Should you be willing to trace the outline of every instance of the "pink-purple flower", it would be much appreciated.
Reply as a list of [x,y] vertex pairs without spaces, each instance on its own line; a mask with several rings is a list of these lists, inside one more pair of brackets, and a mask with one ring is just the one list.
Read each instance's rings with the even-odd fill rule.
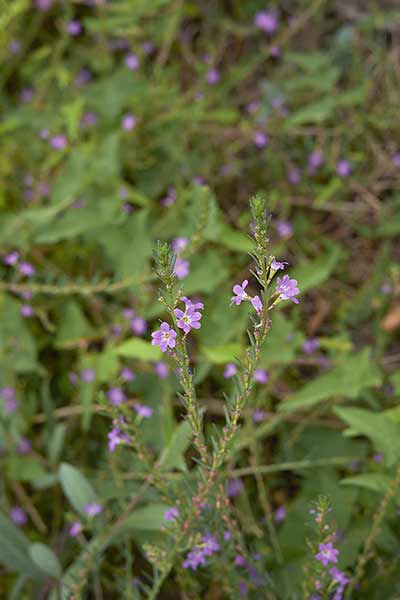
[[123,367],[120,372],[120,377],[125,381],[130,382],[135,380],[136,376],[134,372],[128,367]]
[[175,261],[173,272],[177,277],[180,280],[185,278],[189,273],[190,268],[188,260],[177,257]]
[[237,284],[233,287],[233,291],[235,295],[231,297],[231,303],[235,303],[238,307],[242,302],[243,301],[249,299],[249,297],[246,292],[245,289],[246,288],[248,284],[248,280],[244,280],[241,285]]
[[121,388],[117,387],[111,387],[107,393],[108,398],[111,404],[116,406],[122,404],[126,399],[125,394]]
[[122,128],[126,131],[131,131],[135,128],[136,124],[136,119],[134,115],[130,113],[124,116],[122,120]]
[[[110,452],[114,452],[117,446],[124,442],[129,442],[129,438],[118,426],[114,426],[108,434],[108,448]],[[112,422],[116,423],[117,421]]]
[[213,85],[214,85],[219,82],[220,78],[220,74],[217,68],[211,68],[206,74],[206,80],[208,84]]
[[134,316],[131,320],[130,324],[131,326],[132,331],[137,335],[143,335],[147,330],[147,324],[146,320],[142,317],[138,316]]
[[268,372],[261,368],[257,368],[254,372],[254,380],[258,383],[265,384],[268,382],[269,378]]
[[134,405],[135,410],[137,414],[141,417],[146,419],[151,417],[153,413],[153,409],[150,407],[142,404],[138,402],[137,401]]
[[84,510],[84,511],[87,515],[91,517],[99,515],[103,510],[103,508],[101,504],[94,502],[85,505]]
[[263,31],[268,34],[271,34],[275,32],[278,26],[278,22],[277,17],[275,13],[271,11],[260,11],[255,15],[254,22],[255,26]]
[[190,568],[194,571],[201,565],[206,565],[206,557],[209,557],[220,550],[220,546],[215,537],[211,533],[206,533],[202,538],[201,543],[193,547],[190,551],[185,559],[182,564],[183,568]]
[[137,70],[140,64],[138,57],[133,53],[130,53],[125,56],[125,61],[124,61],[127,68],[131,70]]
[[177,318],[177,326],[181,329],[187,334],[193,329],[200,329],[201,325],[200,321],[202,317],[201,313],[197,311],[193,305],[186,305],[185,312],[177,308],[174,311],[174,313]]
[[279,236],[283,239],[287,239],[290,238],[293,232],[293,228],[290,222],[283,220],[279,221],[277,221],[276,226],[277,231]]
[[19,257],[20,255],[18,251],[12,251],[4,257],[3,262],[5,265],[10,266],[14,266],[18,263]]
[[323,566],[327,566],[330,563],[337,563],[338,559],[339,551],[333,547],[332,542],[329,542],[325,544],[323,543],[319,544],[319,551],[315,556],[317,560],[321,562]]
[[263,309],[263,305],[261,300],[258,295],[255,295],[251,300],[251,304],[258,314],[261,314]]
[[230,363],[226,364],[223,375],[226,379],[233,377],[237,372],[237,366],[233,363]]
[[285,261],[281,262],[276,260],[275,258],[274,258],[271,263],[271,269],[274,271],[280,270],[284,270],[286,265],[289,264]]
[[49,142],[53,149],[60,150],[65,149],[68,144],[68,140],[67,140],[66,136],[65,136],[61,134],[58,134],[51,137]]
[[164,519],[169,522],[174,521],[180,516],[180,512],[178,508],[175,506],[165,511],[164,515]]
[[169,368],[168,364],[163,361],[160,361],[155,363],[154,368],[155,372],[160,379],[165,379],[168,377],[169,373]]
[[298,305],[299,301],[296,297],[300,292],[298,287],[298,283],[296,279],[291,279],[288,275],[284,275],[282,279],[278,277],[277,279],[276,292],[278,293],[281,300],[290,300],[294,303]]
[[21,274],[27,277],[33,276],[35,273],[35,269],[33,265],[28,262],[24,261],[19,264],[18,269]]
[[76,20],[72,20],[68,23],[66,28],[68,33],[72,36],[78,36],[82,31],[82,26],[80,22]]
[[263,132],[258,131],[254,133],[253,137],[253,141],[256,147],[261,148],[265,147],[268,145],[269,141],[268,135]]
[[337,162],[336,169],[337,173],[340,177],[344,178],[348,177],[351,173],[351,167],[350,163],[346,160],[345,159],[341,159]]
[[81,523],[77,521],[72,523],[69,529],[69,532],[68,532],[71,537],[75,537],[81,532],[83,528],[82,523]]
[[176,332],[171,328],[167,322],[162,322],[159,330],[152,333],[152,345],[156,346],[156,345],[160,346],[162,352],[166,352],[169,348],[173,349],[176,345]]
[[25,511],[20,507],[19,506],[16,506],[12,507],[9,514],[11,519],[14,523],[16,525],[21,527],[27,523],[27,515]]

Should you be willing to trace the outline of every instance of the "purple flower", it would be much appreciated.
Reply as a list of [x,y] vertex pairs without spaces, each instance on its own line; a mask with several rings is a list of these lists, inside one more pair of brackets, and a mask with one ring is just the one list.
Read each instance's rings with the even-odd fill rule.
[[97,124],[97,117],[95,113],[91,111],[86,111],[83,115],[81,121],[81,126],[84,127],[91,127]]
[[103,508],[101,504],[92,502],[94,503],[89,503],[85,505],[84,510],[84,511],[87,515],[91,517],[99,515],[103,510]]
[[130,53],[125,56],[125,64],[130,70],[134,70],[138,69],[139,65],[140,65],[138,57],[133,53]]
[[192,300],[185,296],[184,297],[183,295],[182,300],[185,304],[186,308],[191,308],[195,310],[200,310],[204,309],[204,304],[201,302],[193,302]]
[[382,452],[378,452],[373,455],[373,459],[377,464],[381,464],[383,461],[383,459],[384,457]]
[[167,521],[174,521],[180,516],[180,512],[178,508],[177,507],[173,507],[165,511],[164,515],[164,519]]
[[344,572],[340,571],[337,567],[332,567],[329,571],[329,572],[331,576],[334,581],[340,584],[340,586],[345,586],[349,583],[349,579]]
[[227,363],[225,367],[224,372],[223,374],[225,378],[230,378],[234,376],[237,372],[237,366],[233,363]]
[[162,352],[166,352],[168,348],[175,348],[176,344],[176,332],[169,326],[167,322],[162,322],[159,330],[152,333],[152,345],[159,345],[162,351]]
[[164,206],[169,206],[173,205],[176,201],[176,190],[172,187],[171,186],[168,190],[167,196],[161,199],[160,203]]
[[51,137],[49,142],[52,147],[57,150],[61,150],[65,148],[66,147],[68,143],[67,139],[64,135],[58,134]]
[[233,303],[237,305],[240,305],[242,301],[247,300],[249,297],[245,291],[245,287],[246,288],[248,284],[248,280],[244,280],[241,285],[238,285],[238,284],[233,287],[233,291],[235,295],[236,296],[232,296],[231,300],[231,304]]
[[282,507],[277,508],[274,514],[274,518],[277,523],[280,523],[284,521],[286,517],[287,512],[285,507],[284,506],[280,506]]
[[9,45],[8,47],[10,52],[13,54],[17,54],[20,52],[21,48],[21,43],[17,40],[12,40]]
[[130,319],[134,318],[135,314],[135,313],[134,309],[130,308],[127,308],[122,311],[125,318]]
[[140,417],[145,418],[149,418],[151,417],[153,413],[153,409],[149,406],[143,405],[137,402],[134,406],[135,410]]
[[256,132],[253,136],[253,141],[256,147],[261,148],[262,148],[268,145],[269,141],[268,135],[262,132]]
[[202,538],[203,547],[204,549],[204,553],[206,556],[210,556],[214,553],[220,550],[220,546],[217,541],[215,537],[211,534],[207,532]]
[[239,478],[236,478],[229,480],[227,486],[227,496],[230,498],[240,495],[243,490],[244,486],[242,480]]
[[91,72],[86,68],[82,68],[77,74],[75,80],[75,86],[79,88],[84,86],[91,80],[92,76]]
[[48,11],[51,7],[53,2],[53,0],[35,0],[36,7],[41,11],[44,12]]
[[13,506],[15,507],[12,507],[9,514],[10,514],[10,518],[14,523],[14,524],[18,526],[22,526],[26,524],[27,522],[27,517],[26,513],[22,508],[18,506]]
[[296,185],[300,183],[301,179],[301,173],[299,169],[297,168],[291,168],[288,173],[288,180],[291,185]]
[[393,155],[392,159],[393,163],[396,167],[400,168],[400,153],[397,153]]
[[142,49],[144,53],[148,55],[152,53],[155,49],[154,43],[150,41],[146,41],[142,43]]
[[281,50],[280,46],[274,45],[275,46],[271,46],[269,52],[271,57],[275,58],[279,58],[281,54]]
[[70,372],[68,376],[70,383],[74,385],[74,384],[78,383],[79,379],[77,374],[74,372]]
[[134,381],[136,377],[136,376],[133,371],[129,368],[127,367],[125,367],[121,369],[120,373],[120,377],[126,381],[128,382],[130,381]]
[[269,379],[269,375],[268,374],[264,369],[259,368],[255,370],[254,375],[254,381],[255,381],[259,383],[265,384],[267,383]]
[[271,263],[271,269],[274,271],[281,270],[279,269],[285,270],[285,265],[289,264],[285,261],[282,262],[275,260],[275,258],[274,258]]
[[136,124],[136,119],[134,115],[130,113],[124,116],[122,120],[122,128],[126,131],[131,131],[135,128]]
[[255,26],[260,29],[266,33],[271,34],[275,32],[278,26],[278,22],[276,14],[271,11],[260,11],[255,15],[254,22]]
[[108,448],[110,452],[114,452],[116,447],[123,442],[129,442],[129,438],[118,426],[114,426],[108,434]]
[[43,140],[47,139],[49,136],[49,130],[46,128],[42,128],[39,133],[39,137]]
[[303,344],[302,348],[303,352],[307,354],[311,354],[315,352],[318,348],[320,344],[318,339],[314,338],[311,338],[306,340]]
[[181,258],[177,257],[175,261],[173,272],[177,277],[178,279],[182,279],[186,277],[189,273],[189,261]]
[[69,529],[69,534],[71,537],[75,537],[82,531],[83,527],[81,523],[77,521],[72,523]]
[[282,279],[278,277],[277,279],[276,292],[278,293],[281,300],[286,300],[290,299],[293,303],[298,304],[299,300],[295,296],[301,292],[298,287],[298,283],[296,279],[290,279],[289,275],[284,275]]
[[68,33],[72,36],[78,36],[82,31],[82,26],[80,22],[76,20],[72,20],[67,24],[66,28]]
[[277,221],[276,226],[277,231],[279,236],[284,239],[286,239],[290,238],[293,232],[293,228],[289,221],[282,220],[281,221]]
[[194,546],[190,551],[185,559],[182,564],[182,567],[186,569],[191,568],[194,572],[201,565],[205,565],[206,559],[202,548],[198,546]]
[[18,268],[19,272],[25,276],[29,277],[34,275],[35,273],[35,268],[30,263],[26,262],[21,262]]
[[32,449],[32,447],[31,443],[29,439],[23,436],[21,436],[17,444],[17,450],[18,454],[22,455],[26,455],[31,453]]
[[136,316],[132,318],[130,323],[132,331],[137,335],[141,335],[145,333],[147,330],[147,324],[146,320],[142,317],[138,316]]
[[342,159],[337,162],[336,169],[337,173],[340,177],[345,178],[349,176],[351,172],[351,166],[349,162],[346,160]]
[[246,561],[244,557],[241,555],[237,555],[235,558],[234,562],[236,566],[244,566],[246,565]]
[[186,306],[185,312],[178,308],[174,310],[174,313],[177,318],[177,326],[181,329],[187,334],[193,329],[200,329],[201,325],[200,321],[202,317],[201,313],[196,311],[194,307],[190,306]]
[[24,88],[21,92],[20,96],[22,102],[27,103],[31,101],[34,95],[34,90],[31,88]]
[[262,301],[261,300],[258,295],[256,295],[251,299],[251,303],[254,308],[258,314],[261,314],[263,309]]
[[116,406],[122,404],[125,400],[126,398],[124,393],[122,389],[118,387],[111,387],[107,393],[108,398],[111,404]]
[[168,377],[169,373],[169,369],[168,364],[162,361],[160,361],[155,363],[154,368],[155,372],[160,379],[164,379]]
[[239,584],[239,591],[240,597],[245,598],[248,596],[248,586],[246,582],[244,581],[240,581]]
[[202,186],[200,185],[205,185],[205,181],[204,177],[200,175],[196,175],[193,179],[193,183],[196,185]]
[[17,264],[19,259],[20,255],[18,251],[12,251],[4,257],[3,262],[5,264],[8,266],[13,266]]
[[178,237],[173,240],[171,245],[174,251],[178,254],[186,247],[188,243],[188,239],[184,237]]
[[261,422],[265,419],[266,415],[265,411],[263,409],[259,408],[258,408],[254,410],[252,416],[254,422],[256,423]]
[[83,382],[88,383],[92,382],[95,378],[95,376],[96,374],[94,369],[90,368],[86,368],[82,371],[81,376],[81,378]]
[[308,170],[310,174],[315,174],[318,169],[323,165],[324,161],[324,156],[322,152],[317,150],[312,152],[311,152],[308,158]]
[[20,312],[21,310],[21,314],[24,318],[28,318],[33,316],[34,315],[34,311],[31,305],[27,304],[23,304],[21,307]]
[[220,74],[217,68],[210,68],[206,74],[206,80],[208,84],[213,85],[219,82],[220,78]]
[[328,542],[329,543],[323,544],[324,543],[319,544],[319,553],[316,554],[315,558],[322,563],[323,566],[327,566],[330,563],[337,563],[338,559],[339,551],[335,549],[332,543]]

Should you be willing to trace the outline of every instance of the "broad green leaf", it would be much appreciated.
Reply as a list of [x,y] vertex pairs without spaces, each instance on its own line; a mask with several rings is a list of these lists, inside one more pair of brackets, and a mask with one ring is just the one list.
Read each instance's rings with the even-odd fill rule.
[[297,126],[314,123],[322,123],[334,116],[335,110],[338,104],[337,97],[327,96],[320,100],[310,103],[306,106],[294,111],[291,116],[287,118],[283,127],[286,130]]
[[158,346],[153,346],[150,342],[137,338],[133,338],[122,343],[115,348],[115,353],[120,356],[139,359],[145,361],[152,361],[159,360],[162,356],[162,352]]
[[385,463],[390,466],[400,461],[400,425],[392,421],[384,414],[364,409],[345,407],[336,407],[334,410],[339,417],[349,425],[350,429],[345,432],[346,435],[353,436],[364,435],[371,441],[375,448],[383,453]]
[[32,561],[28,553],[29,541],[11,521],[4,514],[0,513],[0,564],[5,566],[12,570],[32,578],[40,578],[41,575],[39,570]]
[[377,473],[365,473],[345,478],[341,480],[341,485],[346,485],[359,487],[367,489],[378,492],[378,493],[385,494],[389,488],[392,480],[388,475]]
[[221,223],[218,230],[217,242],[231,250],[247,253],[252,251],[254,245],[250,238],[245,234],[224,223]]
[[307,263],[298,266],[291,270],[290,276],[298,280],[301,293],[303,293],[309,289],[318,285],[327,279],[334,270],[339,260],[343,256],[343,252],[340,246],[336,244],[332,244],[325,253],[322,254],[315,259]]
[[46,472],[41,461],[37,458],[33,456],[28,456],[10,455],[6,462],[6,471],[9,477],[18,481],[34,482],[42,477],[46,476]]
[[185,420],[180,423],[176,428],[166,448],[162,452],[160,457],[158,463],[162,468],[167,470],[176,468],[183,471],[187,471],[186,461],[185,463],[184,454],[192,441],[192,432],[190,424]]
[[201,352],[206,358],[206,359],[215,364],[223,364],[232,361],[241,356],[242,352],[242,348],[240,344],[231,343],[233,344],[218,345],[212,346],[205,346],[201,347]]
[[60,482],[64,492],[74,509],[82,515],[86,515],[84,509],[87,504],[96,501],[96,496],[94,491],[87,479],[82,475],[78,469],[66,463],[62,463],[59,470],[59,474]]
[[378,368],[371,362],[369,350],[367,348],[357,354],[349,357],[341,364],[340,364],[327,373],[312,381],[303,386],[303,388],[281,404],[279,410],[285,412],[289,412],[313,407],[321,401],[334,397],[340,397],[353,399],[358,397],[363,390],[379,384],[380,380],[380,374]]
[[68,347],[68,345],[76,343],[80,339],[93,335],[94,331],[84,314],[80,306],[77,302],[71,300],[60,306],[59,314],[60,316],[60,323],[57,330],[56,343],[56,347]]
[[[191,269],[189,274],[184,280],[185,291],[187,294],[200,293],[211,293],[227,279],[228,275],[228,271],[224,261],[219,254],[211,250],[196,256],[190,259]],[[229,298],[226,300],[229,302]]]
[[133,512],[127,519],[125,523],[125,529],[146,530],[160,530],[161,527],[166,524],[164,517],[165,511],[171,506],[164,504],[156,504],[156,503],[134,510]]
[[49,547],[41,543],[34,543],[29,546],[29,554],[32,560],[38,568],[42,570],[46,574],[57,579],[61,578],[62,572],[62,568],[57,557]]

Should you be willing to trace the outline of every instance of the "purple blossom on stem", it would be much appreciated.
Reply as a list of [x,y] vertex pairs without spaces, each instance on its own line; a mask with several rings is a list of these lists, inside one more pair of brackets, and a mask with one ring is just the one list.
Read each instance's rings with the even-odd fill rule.
[[318,348],[320,344],[318,339],[314,338],[308,338],[303,344],[302,349],[305,354],[311,354],[315,352]]
[[82,531],[83,527],[81,523],[77,521],[75,522],[73,522],[70,527],[68,532],[70,537],[75,537]]
[[174,313],[177,318],[177,326],[181,329],[187,334],[193,329],[200,329],[201,325],[200,321],[202,317],[201,313],[196,311],[193,306],[186,306],[185,312],[177,308],[174,311]]
[[169,368],[167,364],[164,361],[160,361],[155,363],[154,368],[155,372],[160,379],[165,379],[168,377],[169,373]]
[[32,445],[29,439],[23,436],[21,436],[17,444],[17,450],[18,454],[23,455],[27,455],[31,453],[32,449]]
[[82,31],[82,26],[80,22],[76,20],[72,20],[67,24],[66,28],[68,33],[72,36],[78,36]]
[[53,2],[53,0],[35,0],[36,7],[41,11],[43,12],[47,12],[51,7]]
[[237,366],[233,363],[227,363],[224,369],[224,373],[223,374],[226,379],[233,377],[237,372]]
[[24,261],[19,264],[18,269],[21,274],[27,277],[33,276],[35,273],[35,268],[29,263]]
[[118,387],[111,387],[107,393],[108,398],[111,404],[116,406],[122,404],[125,400],[126,398],[124,393],[122,389]]
[[283,220],[279,221],[277,221],[276,226],[277,231],[279,236],[283,239],[287,239],[291,237],[293,232],[293,228],[290,222]]
[[182,567],[186,569],[190,568],[195,572],[200,565],[205,565],[206,561],[206,557],[205,556],[202,548],[198,546],[194,546],[190,551],[185,559],[182,564]]
[[233,303],[237,305],[237,306],[241,304],[242,301],[249,299],[249,297],[245,291],[245,287],[246,288],[248,284],[248,280],[244,280],[241,285],[238,285],[238,284],[233,287],[233,291],[235,295],[236,296],[232,296],[231,300],[231,304]]
[[91,127],[97,124],[97,117],[95,113],[91,111],[86,111],[83,115],[81,121],[81,127]]
[[259,408],[258,408],[254,410],[252,416],[254,422],[257,423],[261,422],[265,419],[266,415],[265,411],[263,409]]
[[77,74],[75,80],[75,86],[79,88],[83,87],[91,80],[92,76],[91,72],[86,68],[82,68]]
[[172,241],[171,245],[174,251],[178,254],[188,245],[188,239],[185,237],[177,237]]
[[339,583],[339,585],[344,587],[345,586],[349,583],[349,579],[344,572],[340,571],[337,567],[332,567],[329,572],[332,578],[335,582]]
[[187,297],[183,295],[182,300],[185,304],[186,308],[191,308],[195,310],[200,310],[204,309],[204,304],[201,302],[197,302],[193,301]]
[[282,262],[278,261],[274,258],[271,263],[271,269],[274,271],[281,270],[279,269],[284,270],[286,265],[289,263],[285,261]]
[[328,542],[329,543],[323,544],[324,543],[319,544],[319,552],[315,556],[316,559],[322,563],[322,565],[326,567],[330,563],[337,563],[338,559],[339,551],[335,549],[332,543]]
[[288,180],[291,185],[298,185],[301,181],[301,173],[299,169],[294,167],[289,170],[288,175]]
[[143,405],[138,402],[134,405],[135,410],[140,417],[145,418],[149,418],[151,417],[153,413],[153,409],[149,406]]
[[120,372],[120,377],[123,379],[128,382],[133,381],[136,379],[136,375],[135,374],[131,369],[127,367],[123,367]]
[[19,506],[15,506],[13,507],[12,507],[9,514],[10,514],[10,518],[14,523],[14,524],[18,526],[22,526],[26,524],[27,522],[27,515],[25,511],[20,507]]
[[31,305],[27,304],[23,304],[21,307],[20,312],[21,310],[21,314],[24,318],[28,318],[33,316],[34,315],[34,311]]
[[52,148],[58,150],[60,150],[65,149],[68,143],[66,136],[65,136],[61,134],[58,134],[51,137],[49,142]]
[[114,452],[117,446],[124,442],[129,442],[129,438],[118,426],[114,426],[108,434],[108,448],[110,452]]
[[136,119],[134,115],[130,113],[124,116],[122,120],[122,128],[126,131],[131,131],[135,128],[136,124]]
[[251,303],[254,308],[258,314],[261,314],[263,309],[262,301],[261,300],[258,295],[256,295],[251,299]]
[[167,322],[162,322],[159,330],[152,333],[152,345],[159,345],[162,351],[162,352],[166,352],[168,348],[175,348],[176,344],[176,332],[171,328]]
[[169,206],[173,205],[176,201],[176,197],[177,197],[175,188],[171,187],[169,187],[167,195],[163,198],[161,199],[160,203],[164,206]]
[[265,147],[269,144],[269,139],[267,135],[263,132],[256,132],[253,136],[253,141],[256,147],[261,148]]
[[189,262],[188,260],[177,257],[175,261],[173,272],[177,277],[178,279],[182,279],[186,277],[189,273]]
[[276,14],[271,11],[260,11],[255,15],[254,22],[255,26],[263,31],[268,34],[271,34],[275,32],[278,26],[278,22]]
[[322,152],[317,150],[311,152],[308,158],[308,170],[310,174],[315,174],[318,169],[323,165],[324,161],[324,156]]
[[278,293],[281,300],[290,300],[294,303],[298,305],[299,301],[295,296],[301,292],[298,287],[298,283],[296,279],[290,279],[289,275],[284,275],[282,279],[278,277],[277,279],[276,292]]
[[259,368],[254,371],[254,381],[259,382],[257,383],[265,384],[268,382],[269,378],[268,372],[261,368]]
[[131,320],[130,324],[131,326],[132,331],[137,335],[143,335],[147,330],[147,324],[146,320],[142,317],[138,316],[134,316]]
[[164,515],[164,519],[169,522],[174,521],[180,516],[180,512],[178,508],[177,507],[173,507],[165,511]]
[[130,53],[125,56],[125,60],[124,61],[127,68],[131,70],[137,70],[140,64],[138,57],[133,53]]
[[274,514],[274,518],[276,523],[280,523],[284,521],[286,517],[287,512],[285,507],[284,506],[280,506],[282,507],[277,508]]
[[345,178],[349,176],[351,172],[351,167],[350,163],[346,160],[342,159],[337,162],[336,169],[336,171],[339,176],[343,178]]
[[94,503],[89,503],[85,505],[84,510],[84,511],[88,516],[93,517],[99,515],[103,510],[103,508],[101,504],[93,502]]
[[18,251],[12,251],[4,257],[3,262],[5,265],[10,266],[14,266],[18,263],[19,257],[20,255]]
[[90,368],[84,368],[81,374],[81,378],[83,382],[88,383],[94,381],[96,374],[94,369]]
[[9,45],[8,47],[10,52],[13,54],[17,54],[20,52],[21,48],[21,43],[17,40],[12,40]]
[[220,78],[220,74],[217,68],[212,68],[207,71],[206,76],[206,80],[208,84],[213,85],[214,85],[219,82]]

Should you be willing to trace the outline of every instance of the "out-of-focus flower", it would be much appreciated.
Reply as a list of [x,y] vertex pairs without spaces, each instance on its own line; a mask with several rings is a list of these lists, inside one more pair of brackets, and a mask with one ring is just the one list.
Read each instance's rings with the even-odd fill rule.
[[85,505],[84,510],[84,511],[87,515],[91,517],[99,515],[103,510],[103,508],[101,504],[93,502],[94,503],[89,503]]
[[254,381],[259,382],[257,383],[265,384],[268,382],[269,378],[268,372],[261,368],[259,368],[255,370],[254,375]]
[[119,405],[123,403],[126,399],[125,395],[122,389],[117,387],[111,387],[107,393],[108,398],[111,404],[115,405]]
[[351,173],[351,167],[350,163],[346,160],[342,159],[337,162],[336,169],[337,173],[340,177],[344,178],[348,177]]
[[255,145],[259,148],[262,148],[267,146],[269,142],[269,139],[266,133],[258,131],[260,132],[256,132],[253,136],[253,141]]
[[89,383],[93,381],[94,381],[96,374],[94,369],[92,368],[86,368],[82,371],[81,376],[82,382]]
[[136,119],[134,115],[129,113],[124,116],[122,120],[122,128],[126,131],[131,131],[135,128],[136,124]]
[[143,405],[137,402],[134,406],[135,410],[140,417],[145,418],[149,418],[151,417],[153,413],[153,409],[149,406]]
[[5,265],[10,266],[15,266],[18,262],[20,255],[18,251],[12,251],[4,257],[3,262]]
[[128,53],[125,57],[124,61],[126,66],[131,70],[135,70],[139,68],[140,64],[138,57],[133,53]]
[[162,361],[160,361],[155,363],[154,368],[155,372],[160,379],[164,379],[168,377],[169,373],[169,369],[168,364]]
[[285,520],[287,512],[285,507],[283,506],[281,506],[276,509],[274,514],[274,518],[277,523],[280,523]]
[[9,514],[11,519],[14,523],[14,524],[18,526],[22,526],[26,524],[27,522],[27,515],[25,511],[20,507],[19,506],[16,506],[12,507]]
[[82,531],[83,527],[81,523],[77,521],[78,522],[73,522],[70,527],[68,532],[71,537],[75,537]]
[[173,272],[177,277],[178,279],[182,279],[186,277],[189,273],[190,269],[189,262],[188,260],[177,257],[175,261]]
[[66,29],[69,34],[74,37],[80,35],[82,31],[82,26],[80,22],[76,20],[71,20],[71,21],[67,23]]
[[237,366],[233,363],[227,363],[225,367],[224,372],[223,374],[225,378],[230,378],[234,376],[237,372]]
[[64,135],[58,134],[51,137],[49,142],[53,149],[60,150],[65,149],[68,144],[67,138]]
[[177,507],[173,507],[165,511],[164,515],[164,519],[169,522],[174,521],[180,516],[180,512],[178,508]]
[[281,220],[276,222],[276,228],[279,236],[283,239],[287,239],[291,237],[293,233],[293,228],[290,222],[285,220]]
[[136,376],[135,374],[131,369],[127,367],[123,367],[120,372],[120,374],[121,378],[128,382],[133,381],[135,380]]
[[270,11],[260,11],[255,15],[254,22],[255,26],[263,31],[268,34],[273,34],[277,29],[278,25],[278,21],[277,16],[274,12]]
[[231,498],[240,495],[243,490],[244,487],[243,482],[240,478],[236,478],[229,480],[227,486],[227,496]]
[[308,338],[303,344],[302,348],[303,352],[307,354],[311,354],[315,352],[318,348],[320,344],[318,339],[314,338]]
[[214,85],[220,81],[220,73],[217,68],[212,68],[207,71],[206,76],[206,80],[208,84],[213,85]]
[[143,335],[147,330],[147,324],[146,320],[142,317],[138,316],[134,316],[131,320],[130,323],[132,331],[137,335]]

